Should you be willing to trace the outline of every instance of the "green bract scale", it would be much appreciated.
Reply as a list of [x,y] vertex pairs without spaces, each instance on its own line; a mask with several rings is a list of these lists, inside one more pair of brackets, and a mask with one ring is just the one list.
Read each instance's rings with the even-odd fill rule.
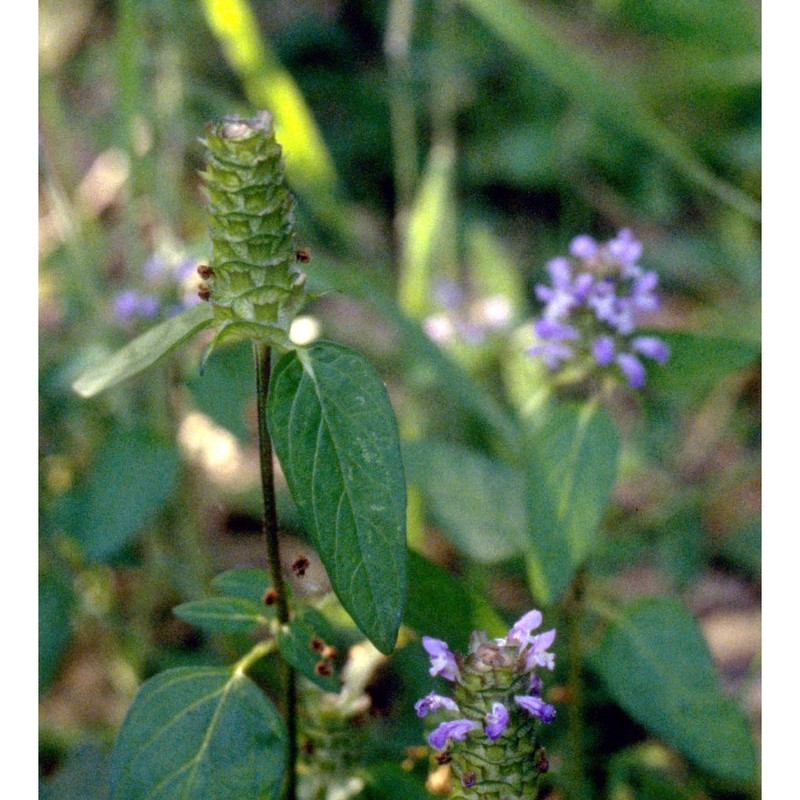
[[295,202],[285,183],[282,149],[275,139],[271,114],[263,110],[253,119],[229,117],[207,126],[204,140],[208,153],[207,169],[201,173],[208,199],[209,224],[212,252],[210,268],[201,273],[208,283],[200,289],[201,296],[212,304],[217,321],[221,323],[220,334],[228,327],[239,325],[247,337],[255,336],[257,326],[265,326],[264,338],[272,338],[281,331],[286,337],[291,321],[305,299],[305,276],[296,266],[294,219]]
[[464,718],[479,723],[482,727],[494,704],[500,702],[509,714],[508,727],[494,742],[487,736],[474,733],[463,740],[452,742],[450,752],[453,779],[452,800],[509,800],[513,798],[532,800],[536,797],[540,774],[537,764],[540,756],[537,735],[538,721],[514,703],[514,696],[526,694],[529,679],[519,674],[517,649],[493,646],[490,642],[469,655],[463,664],[461,673],[462,683],[455,686],[454,698]]
[[468,655],[464,659],[450,651],[446,642],[426,636],[421,641],[431,660],[430,674],[453,682],[453,698],[431,692],[414,705],[420,718],[441,711],[455,717],[441,723],[428,736],[429,744],[438,751],[437,762],[451,764],[452,778],[451,800],[535,800],[540,777],[548,768],[547,758],[538,738],[540,725],[552,722],[556,715],[555,709],[541,697],[543,682],[538,673],[541,668],[553,670],[555,655],[548,650],[555,638],[555,630],[534,634],[542,621],[541,611],[533,609],[518,620],[504,637],[490,640],[482,630],[472,633]]

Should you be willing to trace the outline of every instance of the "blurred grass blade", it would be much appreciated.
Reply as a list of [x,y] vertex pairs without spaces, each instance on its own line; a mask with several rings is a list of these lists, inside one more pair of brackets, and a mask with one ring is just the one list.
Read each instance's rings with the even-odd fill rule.
[[412,207],[404,238],[398,292],[399,307],[415,319],[421,318],[431,311],[431,301],[434,279],[455,270],[455,214],[452,183],[455,160],[454,147],[444,144],[436,144],[431,149],[424,174]]
[[227,60],[241,80],[248,99],[258,109],[264,108],[270,110],[274,116],[277,139],[283,145],[287,163],[287,173],[292,183],[311,195],[311,202],[315,193],[330,193],[336,184],[337,178],[333,161],[311,112],[298,86],[292,77],[281,65],[260,32],[249,0],[202,0],[202,8],[208,25],[220,44]]
[[507,301],[511,310],[518,314],[522,313],[525,307],[526,287],[520,270],[514,262],[499,238],[484,223],[471,223],[465,232],[465,245],[471,283],[477,295],[484,298],[502,297]]
[[647,145],[663,156],[684,176],[724,202],[755,219],[760,217],[759,203],[744,192],[713,174],[693,152],[683,139],[655,118],[642,97],[630,86],[609,73],[605,66],[582,49],[565,40],[518,0],[460,0],[461,4],[484,22],[498,37],[568,94],[580,107]]
[[208,304],[202,303],[192,307],[152,328],[97,365],[84,372],[73,384],[74,391],[86,398],[91,397],[137,374],[153,364],[165,355],[198,332],[211,325],[214,317],[212,308]]

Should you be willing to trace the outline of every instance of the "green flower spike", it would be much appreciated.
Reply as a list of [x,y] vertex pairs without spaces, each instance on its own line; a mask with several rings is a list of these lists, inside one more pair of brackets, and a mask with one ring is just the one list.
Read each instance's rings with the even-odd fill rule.
[[548,651],[555,638],[555,629],[534,635],[543,618],[535,608],[517,621],[504,638],[489,640],[483,630],[472,633],[468,655],[464,659],[450,651],[445,641],[423,636],[422,643],[431,660],[430,674],[454,683],[453,698],[431,692],[415,704],[415,709],[420,718],[441,711],[458,717],[441,723],[428,737],[429,744],[437,751],[437,763],[451,765],[452,781],[450,800],[536,800],[541,774],[549,768],[546,755],[539,742],[539,727],[554,721],[556,710],[541,698],[543,683],[538,673],[541,668],[553,670],[554,654]]
[[305,300],[305,276],[296,266],[294,218],[294,200],[285,183],[282,149],[276,141],[270,112],[262,111],[253,120],[230,117],[206,127],[207,167],[202,174],[209,203],[209,227],[212,244],[211,264],[200,275],[207,278],[200,294],[211,303],[219,328],[214,344],[234,338],[262,338],[277,344],[288,342],[288,327]]
[[297,260],[307,260],[307,254],[295,252],[294,200],[285,183],[282,149],[275,139],[271,113],[262,110],[253,120],[230,117],[206,127],[207,169],[201,173],[207,194],[212,255],[211,263],[197,268],[203,282],[197,294],[208,303],[198,304],[152,328],[83,373],[73,384],[74,391],[87,398],[138,374],[205,328],[216,327],[217,332],[205,355],[204,362],[219,343],[253,338],[290,349],[289,326],[306,299],[305,276],[296,266]]

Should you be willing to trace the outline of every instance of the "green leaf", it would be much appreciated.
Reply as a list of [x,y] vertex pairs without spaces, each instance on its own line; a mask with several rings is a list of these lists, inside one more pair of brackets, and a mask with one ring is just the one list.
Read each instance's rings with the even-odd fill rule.
[[[311,646],[315,639],[332,646],[335,635],[331,626],[322,614],[310,607],[306,607],[302,612],[280,631],[278,641],[279,649],[284,658],[303,675],[325,691],[338,692],[341,687],[340,677],[335,672],[328,676],[318,674],[315,668],[322,659],[320,653]],[[331,667],[335,666],[331,661]]]
[[471,591],[460,581],[441,567],[429,561],[413,551],[409,551],[409,590],[404,623],[421,635],[427,635],[444,640],[455,650],[465,651],[472,630],[485,630],[490,637],[501,636],[507,632],[508,627],[480,594]]
[[665,367],[652,371],[648,378],[652,391],[669,392],[674,394],[690,392],[692,397],[701,396],[708,393],[720,379],[729,373],[746,369],[757,361],[761,350],[756,343],[722,337],[674,332],[658,332],[658,336],[668,344],[671,352],[669,361]]
[[422,783],[394,763],[381,763],[372,765],[367,770],[368,797],[372,800],[430,800],[434,796],[427,792]]
[[174,608],[173,613],[182,620],[206,631],[227,633],[246,632],[269,625],[271,615],[267,607],[262,603],[247,599],[232,597],[219,597],[187,602]]
[[527,536],[524,476],[503,463],[461,446],[447,443],[419,441],[404,446],[405,464],[409,482],[419,488],[434,518],[458,549],[479,562],[490,564],[501,562],[518,554],[525,547]]
[[53,572],[46,572],[39,577],[39,596],[38,613],[39,635],[39,693],[45,692],[55,678],[71,637],[70,617],[76,600],[69,582],[60,574]]
[[212,325],[214,317],[212,308],[205,302],[192,307],[152,328],[97,365],[87,370],[73,384],[74,391],[86,398],[91,397],[141,372],[200,331]]
[[261,603],[265,591],[272,584],[269,574],[266,570],[254,568],[240,568],[226,571],[217,575],[211,582],[211,586],[219,595],[225,595]]
[[173,443],[156,438],[144,429],[116,429],[103,445],[95,463],[85,481],[77,490],[69,527],[70,533],[79,540],[87,556],[99,560],[105,560],[117,554],[143,528],[152,521],[176,487],[179,463],[179,458]]
[[757,756],[746,718],[734,702],[721,692],[710,653],[697,622],[680,602],[672,599],[650,598],[633,603],[624,611],[613,614],[598,648],[591,654],[590,663],[602,679],[609,694],[634,719],[682,753],[699,767],[720,778],[741,783],[755,781],[757,769]]
[[695,154],[685,140],[653,115],[646,100],[637,93],[631,84],[616,77],[587,50],[568,41],[554,28],[544,22],[542,16],[518,0],[459,0],[504,42],[571,97],[580,108],[604,120],[619,131],[633,137],[651,148],[671,163],[677,171],[724,202],[756,219],[760,216],[759,204],[744,192],[715,175]]
[[548,604],[558,599],[566,589],[576,569],[589,553],[593,545],[597,529],[609,501],[616,477],[619,445],[616,427],[609,415],[597,406],[558,405],[551,408],[544,423],[534,433],[529,446],[527,497],[531,554],[528,559],[529,576],[535,596],[543,603]]
[[274,707],[261,690],[240,671],[221,668],[182,667],[161,673],[141,686],[123,724],[112,755],[110,800],[234,800],[275,797],[282,781],[288,754],[288,737],[283,723]]
[[207,361],[202,375],[196,370],[186,379],[186,384],[198,409],[218,424],[230,431],[241,441],[249,441],[253,436],[247,425],[245,411],[249,403],[253,401],[255,380],[252,346],[245,343],[215,351],[214,356]]
[[274,368],[268,401],[269,428],[290,489],[305,526],[325,566],[337,596],[354,621],[383,653],[392,651],[399,628],[406,591],[406,555],[405,532],[406,493],[396,420],[383,382],[362,356],[340,345],[323,341],[304,351],[288,352]]

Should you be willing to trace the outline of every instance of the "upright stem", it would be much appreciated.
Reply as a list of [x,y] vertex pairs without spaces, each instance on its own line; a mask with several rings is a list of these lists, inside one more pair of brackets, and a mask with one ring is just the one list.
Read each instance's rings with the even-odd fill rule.
[[[263,526],[267,546],[271,583],[277,594],[277,609],[279,622],[283,625],[289,623],[289,607],[287,593],[281,570],[272,452],[272,444],[267,425],[266,408],[271,368],[271,348],[263,342],[254,342],[257,388],[257,409],[259,448],[263,502],[264,507]],[[297,722],[297,686],[295,670],[287,662],[283,661],[286,695],[286,714],[289,745],[289,755],[287,769],[287,779],[286,800],[296,800]]]
[[583,639],[583,597],[585,585],[585,577],[583,572],[579,571],[574,580],[566,605],[568,640],[568,683],[570,691],[570,703],[568,711],[568,733],[569,751],[568,768],[572,795],[578,800],[584,800],[589,796],[586,781],[583,746],[583,717],[584,713],[582,683]]

